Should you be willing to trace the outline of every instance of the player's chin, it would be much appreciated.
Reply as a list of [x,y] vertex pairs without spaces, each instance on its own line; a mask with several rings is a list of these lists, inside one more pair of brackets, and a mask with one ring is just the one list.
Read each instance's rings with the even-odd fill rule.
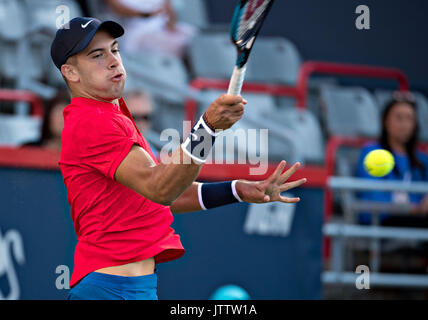
[[116,99],[122,97],[124,92],[124,88],[125,82],[120,82],[122,83],[114,83],[114,84],[109,86],[107,90],[104,91],[110,96],[115,98]]

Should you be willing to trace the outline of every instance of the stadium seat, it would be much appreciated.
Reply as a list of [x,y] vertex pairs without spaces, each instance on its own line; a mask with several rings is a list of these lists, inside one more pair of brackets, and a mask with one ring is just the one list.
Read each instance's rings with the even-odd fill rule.
[[347,87],[347,88],[328,86],[321,87],[321,105],[323,108],[323,115],[328,135],[377,137],[380,132],[380,126],[379,111],[377,107],[375,99],[367,89],[358,87]]
[[195,77],[211,78],[218,79],[226,79],[231,76],[236,60],[236,51],[230,40],[229,34],[225,33],[201,33],[195,37],[189,48],[190,62],[192,72]]
[[129,75],[134,79],[139,82],[139,85],[144,85],[145,89],[163,97],[173,102],[183,103],[185,99],[185,92],[187,89],[189,78],[186,68],[181,60],[177,57],[165,55],[142,53],[144,54],[131,55],[123,55],[123,62]]
[[305,162],[321,164],[324,160],[324,141],[321,127],[319,122],[315,115],[308,109],[301,110],[295,107],[283,106],[278,106],[276,111],[267,115],[270,120],[281,123],[281,125],[295,132],[298,138],[300,154]]
[[15,80],[19,77],[24,78],[40,79],[43,74],[42,62],[44,61],[44,56],[40,54],[41,50],[40,46],[31,46],[31,44],[23,41],[19,43],[3,43],[2,48],[2,52],[0,55],[0,62],[1,66],[0,69],[3,76],[9,79]]
[[[0,39],[2,50],[0,50],[0,70],[2,77],[9,78],[15,78],[17,74],[17,63],[16,59],[18,47],[18,41],[24,37],[26,33],[25,16],[25,8],[23,5],[22,1],[10,0],[0,0]],[[30,65],[33,58],[30,54],[24,63]]]
[[295,45],[290,41],[286,39],[278,37],[259,37],[255,43],[251,57],[248,63],[248,68],[246,78],[248,81],[259,82],[274,83],[290,85],[294,85],[296,84],[298,72],[302,61],[302,59]]
[[0,145],[5,146],[18,146],[24,143],[36,141],[40,138],[41,126],[41,118],[37,117],[18,116],[8,115],[4,115],[3,113],[0,117]]
[[[425,142],[428,141],[428,125],[427,127],[428,119],[428,100],[422,93],[418,92],[412,92],[416,102],[418,119],[420,131],[420,139]],[[392,99],[392,95],[393,91],[387,90],[383,90],[377,89],[379,90],[375,90],[375,97],[378,103],[379,109],[381,112],[390,99]]]
[[207,10],[205,0],[172,0],[172,5],[174,9],[178,20],[195,26],[202,29],[206,28],[209,24]]
[[24,8],[22,1],[16,0],[0,0],[0,39],[7,41],[15,41],[21,38],[25,35],[27,27],[26,28],[25,19],[26,12]]
[[[257,82],[274,83],[292,85],[296,83],[297,75],[301,62],[301,58],[294,44],[286,39],[277,37],[259,37],[253,49],[253,53],[248,63],[246,77],[246,81]],[[228,33],[205,33],[197,35],[190,47],[191,68],[196,77],[201,77],[219,79],[227,79],[231,76],[236,60],[236,50],[231,41]]]

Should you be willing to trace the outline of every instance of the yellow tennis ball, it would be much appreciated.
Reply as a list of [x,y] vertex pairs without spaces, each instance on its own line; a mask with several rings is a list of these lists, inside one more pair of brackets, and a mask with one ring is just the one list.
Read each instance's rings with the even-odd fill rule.
[[394,167],[395,163],[393,155],[389,151],[382,149],[377,149],[370,152],[365,156],[364,161],[364,166],[367,172],[371,175],[375,177],[381,177],[385,176],[391,172]]

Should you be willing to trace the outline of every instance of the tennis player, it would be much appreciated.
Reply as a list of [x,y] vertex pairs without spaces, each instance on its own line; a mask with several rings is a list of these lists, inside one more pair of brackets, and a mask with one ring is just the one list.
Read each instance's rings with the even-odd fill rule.
[[51,55],[55,64],[61,72],[71,92],[71,102],[64,110],[64,127],[61,139],[62,146],[59,164],[67,190],[67,194],[78,242],[75,251],[74,268],[70,283],[71,289],[67,299],[157,299],[157,281],[156,264],[177,259],[185,253],[179,237],[170,226],[173,220],[172,212],[179,213],[203,210],[238,202],[264,203],[274,201],[289,203],[299,202],[300,198],[288,198],[281,196],[281,192],[302,185],[306,179],[290,182],[286,182],[299,166],[298,162],[285,172],[285,160],[280,163],[273,174],[267,180],[252,182],[241,180],[216,183],[194,183],[220,130],[228,129],[242,117],[246,101],[240,96],[222,95],[211,104],[192,130],[188,138],[172,155],[173,161],[168,164],[158,163],[146,141],[137,128],[122,97],[126,75],[119,52],[117,38],[124,34],[123,27],[112,21],[102,22],[94,18],[77,17],[71,20],[67,26],[58,30],[51,47]]

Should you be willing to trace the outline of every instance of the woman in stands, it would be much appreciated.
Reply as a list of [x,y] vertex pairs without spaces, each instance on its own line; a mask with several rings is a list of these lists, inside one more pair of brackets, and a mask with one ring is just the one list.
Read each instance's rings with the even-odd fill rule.
[[[395,92],[392,99],[385,107],[382,116],[382,131],[378,142],[367,146],[363,149],[360,155],[357,171],[357,176],[363,178],[390,180],[399,180],[405,182],[428,182],[428,156],[419,151],[418,146],[418,124],[415,100],[410,93],[399,92]],[[428,227],[428,195],[418,194],[414,194],[403,192],[391,192],[371,191],[369,192],[361,192],[358,196],[360,200],[375,201],[400,204],[409,204],[411,208],[409,214],[403,215],[394,215],[385,213],[380,215],[380,224],[389,226]],[[394,155],[396,165],[391,173],[382,178],[375,178],[369,175],[364,168],[363,159],[370,151],[380,148],[388,150]],[[371,215],[367,213],[361,213],[359,219],[361,224],[371,224]]]

